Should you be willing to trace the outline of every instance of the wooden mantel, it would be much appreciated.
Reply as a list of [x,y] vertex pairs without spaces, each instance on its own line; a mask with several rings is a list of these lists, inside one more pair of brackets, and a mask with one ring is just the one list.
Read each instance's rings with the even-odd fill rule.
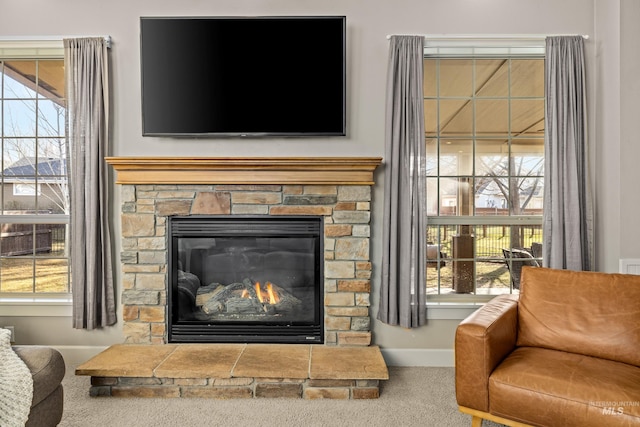
[[383,162],[381,157],[106,157],[106,162],[112,166],[117,173],[116,184],[275,184],[338,185],[374,185],[373,172]]

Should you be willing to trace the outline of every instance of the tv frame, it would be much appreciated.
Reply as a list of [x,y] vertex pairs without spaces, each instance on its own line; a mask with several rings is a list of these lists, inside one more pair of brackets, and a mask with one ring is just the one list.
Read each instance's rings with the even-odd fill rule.
[[[296,138],[331,137],[341,137],[347,135],[347,101],[346,97],[347,87],[347,72],[346,41],[347,35],[346,16],[342,15],[291,15],[275,16],[140,16],[140,67],[141,89],[141,114],[142,136],[184,138],[254,138],[273,137]],[[216,20],[235,19],[245,20],[260,19],[274,20],[283,19],[299,20],[310,19],[342,19],[342,24],[342,129],[338,132],[322,132],[318,131],[310,132],[145,132],[145,119],[144,80],[142,20],[161,20],[163,19],[171,20],[190,19]]]

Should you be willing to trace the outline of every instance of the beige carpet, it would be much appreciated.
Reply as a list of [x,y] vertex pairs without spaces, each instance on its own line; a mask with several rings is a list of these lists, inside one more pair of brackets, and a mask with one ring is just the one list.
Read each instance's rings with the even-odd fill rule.
[[[146,398],[89,398],[90,378],[73,376],[74,367],[70,367],[64,380],[65,408],[60,427],[91,426],[141,427],[146,426],[305,426],[368,426],[400,427],[409,426],[466,427],[471,425],[470,417],[458,412],[454,392],[454,368],[390,367],[390,380],[382,382],[380,399],[347,401],[337,400],[268,399],[242,399],[220,400],[189,398],[166,399]],[[485,422],[484,426],[489,427],[497,424]]]

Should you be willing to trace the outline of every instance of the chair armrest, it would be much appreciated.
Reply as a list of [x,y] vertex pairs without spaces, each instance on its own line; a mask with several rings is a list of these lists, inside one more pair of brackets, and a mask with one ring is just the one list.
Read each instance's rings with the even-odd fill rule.
[[517,335],[517,313],[518,297],[514,295],[502,295],[494,298],[460,323],[456,331],[455,340],[455,368],[456,398],[459,405],[485,412],[489,412],[489,376],[495,368],[515,347]]

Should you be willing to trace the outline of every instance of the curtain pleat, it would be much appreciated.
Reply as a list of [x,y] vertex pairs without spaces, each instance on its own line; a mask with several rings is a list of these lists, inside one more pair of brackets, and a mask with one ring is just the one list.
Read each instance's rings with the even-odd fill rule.
[[557,36],[546,38],[545,79],[547,103],[546,108],[545,139],[545,182],[543,220],[543,265],[552,268],[575,270],[593,270],[593,215],[588,166],[584,42],[582,36]]
[[420,36],[391,36],[389,54],[386,109],[386,140],[382,278],[379,308],[377,318],[385,323],[411,328],[426,324],[426,214],[425,149],[423,83],[423,52],[424,38]]
[[71,249],[70,253],[73,306],[73,328],[92,329],[116,324],[115,290],[113,284],[110,235],[108,221],[108,199],[107,172],[104,160],[108,147],[109,105],[108,58],[106,42],[103,38],[64,39],[67,102],[71,181],[70,185],[71,221]]

